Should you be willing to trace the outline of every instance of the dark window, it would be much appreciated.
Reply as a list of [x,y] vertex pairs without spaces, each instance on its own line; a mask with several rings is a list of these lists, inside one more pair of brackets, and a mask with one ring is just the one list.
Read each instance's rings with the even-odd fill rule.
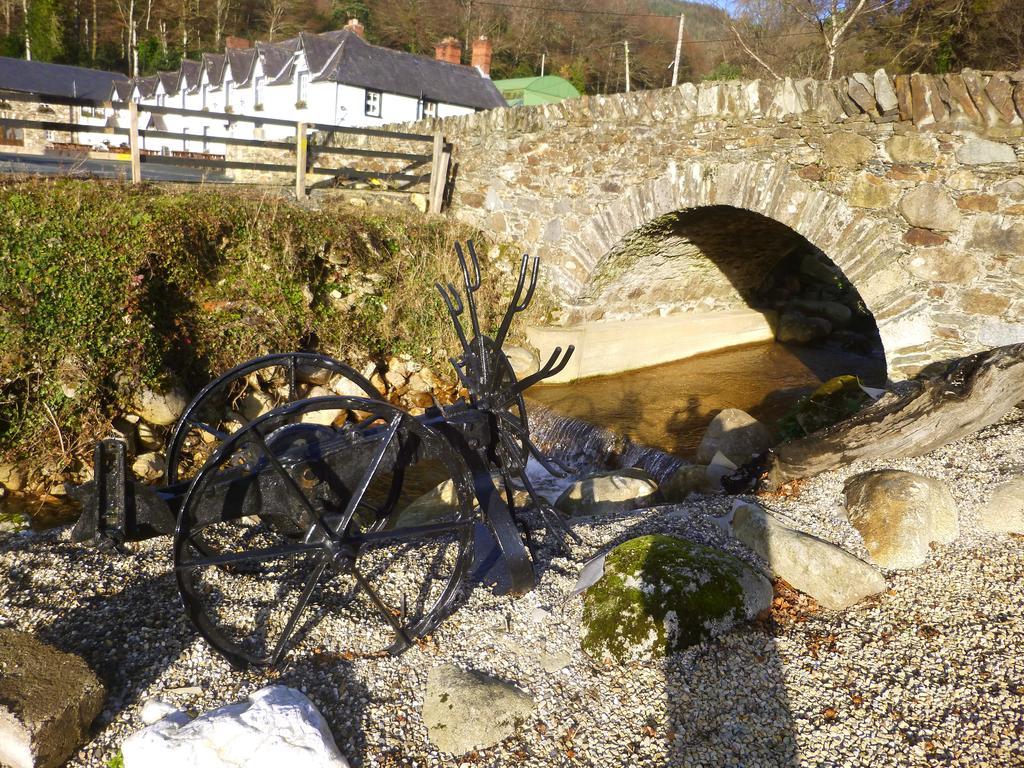
[[366,116],[381,117],[381,112],[382,92],[368,89],[365,93],[365,112]]

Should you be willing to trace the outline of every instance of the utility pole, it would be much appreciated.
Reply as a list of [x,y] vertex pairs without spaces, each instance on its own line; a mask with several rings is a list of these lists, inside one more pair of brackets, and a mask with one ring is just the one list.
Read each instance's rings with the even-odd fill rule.
[[678,82],[678,74],[681,54],[681,50],[683,39],[683,33],[685,21],[685,14],[680,14],[674,62],[673,66],[672,85],[674,88]]
[[542,78],[545,74],[546,52],[542,52],[542,58],[540,71],[540,75]]
[[629,54],[629,42],[628,41],[623,41],[625,62],[625,92],[630,93],[630,77]]

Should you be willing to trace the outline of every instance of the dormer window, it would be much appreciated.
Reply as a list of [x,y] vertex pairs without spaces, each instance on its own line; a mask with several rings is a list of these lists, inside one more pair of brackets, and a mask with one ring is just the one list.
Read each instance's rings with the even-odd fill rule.
[[381,117],[381,110],[382,94],[380,91],[367,89],[365,93],[365,116]]

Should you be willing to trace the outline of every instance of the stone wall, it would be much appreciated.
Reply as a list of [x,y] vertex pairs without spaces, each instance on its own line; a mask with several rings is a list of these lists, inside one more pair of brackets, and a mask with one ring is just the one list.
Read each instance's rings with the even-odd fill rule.
[[[929,362],[1024,339],[1024,131],[1024,74],[984,74],[968,71],[956,75],[888,77],[884,72],[833,82],[799,80],[688,84],[670,89],[585,98],[554,105],[492,111],[415,125],[424,133],[439,127],[455,145],[454,215],[543,257],[547,282],[571,305],[581,296],[604,258],[635,230],[670,212],[713,205],[747,209],[787,225],[823,251],[851,280],[875,316],[893,375],[912,372]],[[632,268],[633,278],[650,268],[641,258]],[[641,313],[659,313],[663,307],[645,307]]]

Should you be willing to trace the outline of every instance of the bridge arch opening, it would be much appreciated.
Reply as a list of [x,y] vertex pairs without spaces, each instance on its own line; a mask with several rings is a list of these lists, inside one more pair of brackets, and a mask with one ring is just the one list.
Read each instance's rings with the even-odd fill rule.
[[563,414],[602,424],[637,440],[687,454],[712,416],[724,407],[737,407],[772,423],[801,396],[832,376],[856,374],[866,386],[880,386],[886,379],[886,358],[876,321],[854,284],[826,254],[790,226],[754,211],[728,205],[704,205],[670,211],[628,232],[596,261],[574,296],[567,300],[562,327],[541,329],[532,336],[542,353],[550,343],[576,343],[579,350],[571,388],[539,390],[535,396]]

